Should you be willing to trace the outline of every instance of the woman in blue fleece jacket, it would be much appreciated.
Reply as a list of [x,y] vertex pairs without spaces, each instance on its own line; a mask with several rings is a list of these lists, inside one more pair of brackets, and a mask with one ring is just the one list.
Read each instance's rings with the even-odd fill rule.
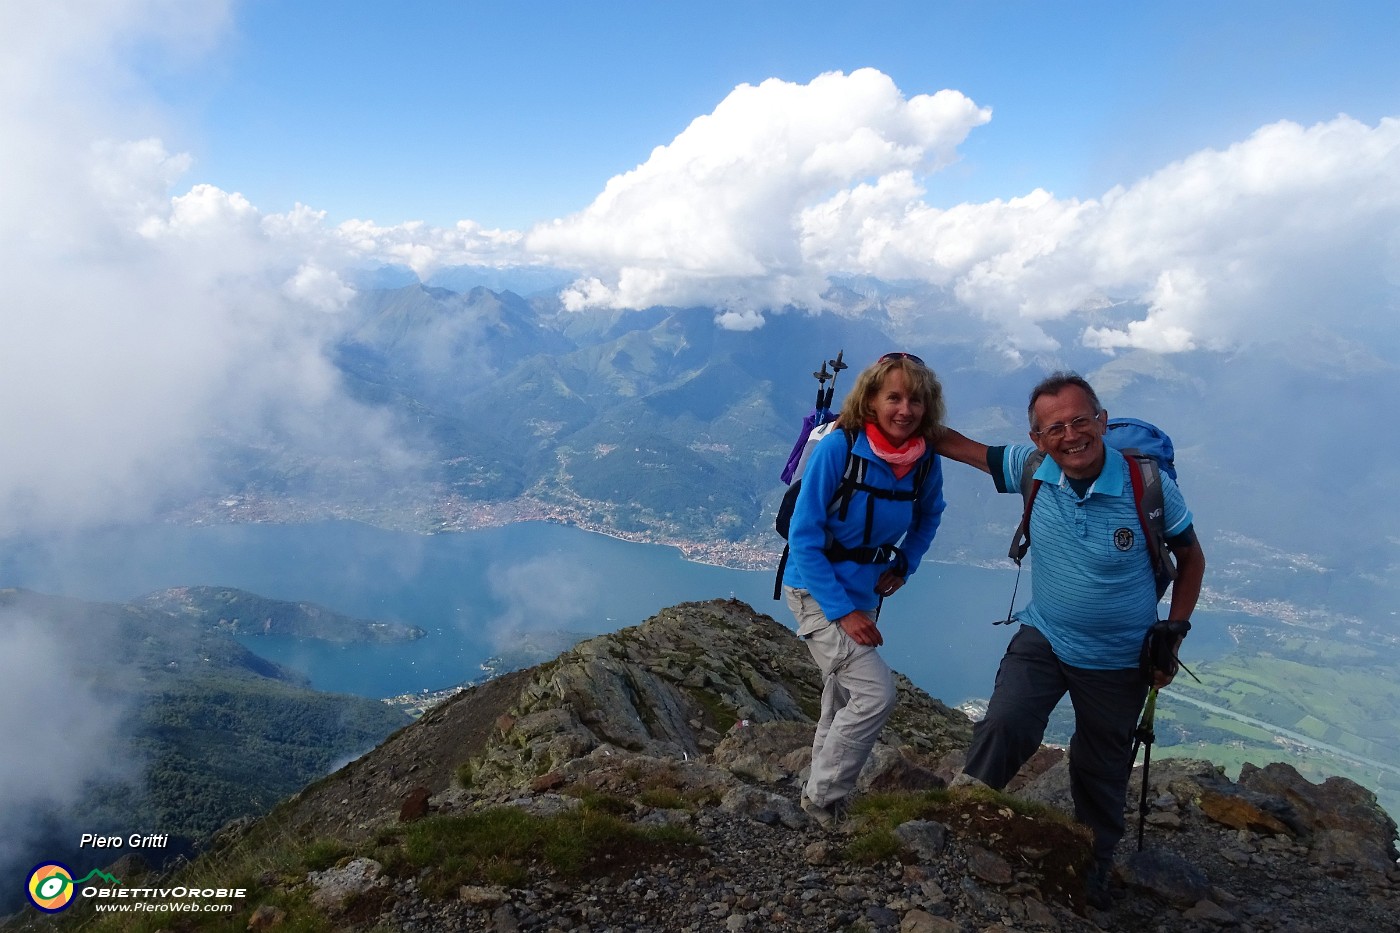
[[[821,714],[814,739],[812,765],[800,805],[824,828],[837,822],[862,767],[896,700],[893,674],[876,649],[884,642],[876,623],[880,602],[901,588],[920,563],[936,533],[943,509],[941,461],[932,448],[943,429],[945,410],[940,382],[917,356],[891,352],[861,373],[846,399],[834,429],[815,447],[805,469],[789,529],[790,556],[783,578],[784,596],[824,680]],[[849,453],[866,461],[864,479],[856,486],[844,508],[837,504]]]

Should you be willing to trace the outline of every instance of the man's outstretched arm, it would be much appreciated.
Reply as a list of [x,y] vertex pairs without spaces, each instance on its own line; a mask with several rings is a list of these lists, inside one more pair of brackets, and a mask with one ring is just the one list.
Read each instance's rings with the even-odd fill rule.
[[934,445],[934,449],[940,456],[960,462],[976,468],[984,472],[990,473],[987,457],[988,446],[970,439],[954,429],[945,428],[943,434]]

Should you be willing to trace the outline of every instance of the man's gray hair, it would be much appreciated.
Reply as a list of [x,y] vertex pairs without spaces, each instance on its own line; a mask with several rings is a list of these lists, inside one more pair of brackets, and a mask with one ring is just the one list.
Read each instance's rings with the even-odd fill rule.
[[1093,388],[1081,375],[1071,371],[1056,371],[1047,376],[1031,390],[1027,409],[1028,421],[1031,428],[1036,429],[1034,406],[1039,397],[1043,395],[1056,395],[1067,387],[1074,386],[1084,390],[1094,407],[1094,414],[1098,413],[1102,407]]

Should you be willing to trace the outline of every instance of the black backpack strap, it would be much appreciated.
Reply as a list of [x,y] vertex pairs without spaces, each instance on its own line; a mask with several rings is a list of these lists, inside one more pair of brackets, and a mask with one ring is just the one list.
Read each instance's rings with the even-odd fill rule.
[[1034,479],[1034,475],[1046,457],[1045,452],[1037,450],[1028,456],[1021,471],[1020,488],[1024,503],[1022,518],[1015,532],[1007,555],[1019,566],[1030,546],[1030,522],[1032,507],[1042,481]]
[[789,544],[785,542],[776,574],[773,595],[773,600],[779,600],[781,596],[782,583],[786,566],[789,556]]
[[902,576],[906,574],[908,566],[908,560],[901,548],[893,544],[848,548],[838,543],[833,543],[824,550],[826,557],[833,562],[851,562],[863,564],[891,564],[893,569]]
[[854,449],[857,433],[855,429],[842,427],[842,431],[847,441],[847,451],[842,474],[842,479],[833,493],[828,509],[828,513],[835,513],[840,521],[845,521],[851,500],[855,492],[864,482],[867,463],[864,458],[854,455]]
[[917,528],[923,517],[919,509],[923,487],[932,469],[934,454],[930,452],[920,460],[915,469],[913,488],[914,501],[911,529]]

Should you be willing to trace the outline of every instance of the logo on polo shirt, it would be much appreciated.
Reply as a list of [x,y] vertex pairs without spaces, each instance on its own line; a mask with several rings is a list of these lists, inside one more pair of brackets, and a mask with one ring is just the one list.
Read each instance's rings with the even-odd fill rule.
[[1135,538],[1133,530],[1127,527],[1121,527],[1114,532],[1113,538],[1115,547],[1121,551],[1127,551],[1131,549],[1134,543]]

